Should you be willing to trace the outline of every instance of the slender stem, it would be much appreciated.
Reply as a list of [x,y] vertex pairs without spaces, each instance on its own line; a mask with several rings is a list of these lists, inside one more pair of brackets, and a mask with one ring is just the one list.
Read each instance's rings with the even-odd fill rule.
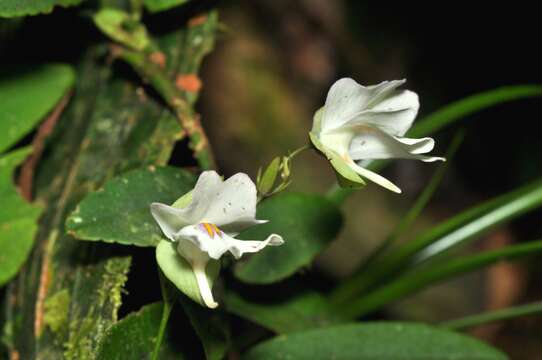
[[215,168],[215,162],[207,136],[201,125],[199,115],[194,112],[182,93],[169,78],[162,68],[148,60],[146,54],[115,46],[112,51],[114,55],[131,65],[135,71],[139,73],[142,78],[149,82],[165,101],[174,112],[180,124],[190,139],[189,145],[200,167],[205,170]]
[[291,152],[288,157],[291,159],[292,159],[295,157],[299,154],[303,152],[312,148],[311,145],[307,144],[305,144],[305,145]]
[[153,351],[151,359],[154,360],[158,360],[161,346],[163,342],[164,336],[166,331],[167,325],[173,306],[174,302],[172,302],[168,295],[167,288],[166,280],[163,275],[159,268],[159,274],[160,284],[163,301],[162,315],[161,319],[158,333],[155,346]]
[[490,311],[454,320],[444,322],[439,326],[453,330],[459,330],[477,326],[488,323],[505,320],[517,317],[542,313],[542,301],[528,304],[511,307],[494,311]]

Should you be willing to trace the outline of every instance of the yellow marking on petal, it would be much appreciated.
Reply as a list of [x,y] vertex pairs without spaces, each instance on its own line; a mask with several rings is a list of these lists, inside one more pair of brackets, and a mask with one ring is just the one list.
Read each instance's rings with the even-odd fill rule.
[[203,226],[203,227],[209,236],[209,237],[213,238],[216,236],[214,235],[221,237],[222,232],[215,224],[203,222],[199,224]]
[[209,236],[209,237],[214,238],[214,229],[212,225],[213,224],[206,223],[202,223]]
[[221,230],[214,224],[210,224],[213,228],[216,234],[216,235],[220,236],[221,234]]

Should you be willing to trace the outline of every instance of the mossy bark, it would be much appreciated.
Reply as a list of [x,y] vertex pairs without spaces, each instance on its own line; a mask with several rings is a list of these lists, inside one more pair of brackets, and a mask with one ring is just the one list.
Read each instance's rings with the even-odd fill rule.
[[[116,321],[123,287],[129,274],[130,257],[117,255],[130,253],[113,245],[78,241],[64,231],[65,218],[88,192],[96,190],[109,178],[127,170],[139,167],[166,163],[176,140],[185,135],[174,114],[155,94],[128,66],[112,59],[107,44],[101,44],[89,49],[78,66],[75,92],[47,141],[45,154],[35,170],[34,189],[36,202],[44,203],[46,210],[41,218],[34,251],[23,270],[8,290],[6,338],[12,358],[29,359],[95,359],[95,350],[107,328]],[[182,30],[166,33],[157,41],[161,48],[157,58],[164,59],[164,70],[172,84],[179,74],[196,74],[203,57],[212,49],[217,19],[215,13],[206,13],[203,21],[187,22]],[[197,97],[197,91],[181,92],[185,101],[192,107]],[[202,14],[187,14],[194,17]]]

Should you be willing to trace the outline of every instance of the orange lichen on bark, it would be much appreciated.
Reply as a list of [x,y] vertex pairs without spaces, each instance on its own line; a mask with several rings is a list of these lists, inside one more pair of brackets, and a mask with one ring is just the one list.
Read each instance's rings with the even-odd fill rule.
[[207,21],[207,15],[200,15],[190,19],[188,22],[188,26],[191,27],[199,26]]
[[175,84],[178,89],[183,91],[190,92],[197,92],[202,88],[202,83],[198,76],[194,74],[181,74],[176,77]]
[[44,304],[45,300],[48,290],[51,279],[50,266],[50,258],[46,252],[43,260],[40,277],[37,298],[35,309],[34,330],[34,334],[36,338],[40,337],[42,331],[44,311]]
[[149,58],[151,62],[157,65],[161,68],[165,68],[166,64],[166,57],[164,53],[159,51],[155,51],[150,54]]

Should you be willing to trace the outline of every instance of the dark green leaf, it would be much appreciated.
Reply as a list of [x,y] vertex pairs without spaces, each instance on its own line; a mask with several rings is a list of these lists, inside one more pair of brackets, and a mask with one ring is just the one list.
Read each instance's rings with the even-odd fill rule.
[[42,13],[50,13],[55,6],[65,7],[78,5],[85,0],[2,0],[0,3],[0,17],[16,17],[30,15],[36,15]]
[[2,202],[0,210],[0,286],[2,286],[16,274],[27,258],[34,242],[34,236],[37,229],[37,220],[41,212],[41,209],[24,201],[18,193],[13,182],[13,171],[17,165],[21,163],[30,152],[31,148],[24,148],[9,153],[0,157],[0,198]]
[[277,333],[287,333],[307,330],[319,327],[324,327],[341,322],[340,318],[331,312],[325,297],[315,292],[305,292],[288,299],[279,302],[265,303],[258,303],[249,301],[238,294],[231,291],[226,294],[225,303],[228,311],[240,317],[250,320],[255,323],[273,331]]
[[30,70],[19,70],[8,74],[4,72],[0,77],[0,154],[14,144],[23,136],[32,130],[36,124],[42,120],[54,107],[72,85],[74,81],[74,73],[71,67],[61,64],[40,65]]
[[145,6],[149,11],[154,13],[157,12],[164,11],[183,4],[189,1],[187,0],[143,0]]
[[258,345],[242,357],[243,360],[300,359],[366,359],[377,360],[400,359],[433,359],[446,360],[467,359],[490,360],[507,358],[504,354],[479,341],[469,337],[425,325],[412,323],[375,322],[371,323],[352,324],[280,336]]
[[[103,338],[103,340],[98,346],[96,359],[105,360],[113,360],[134,359],[143,360],[151,358],[151,354],[154,348],[159,329],[162,313],[163,303],[154,303],[143,307],[137,312],[130,314],[109,328]],[[176,340],[169,337],[166,331],[166,336],[160,349],[160,359],[183,359],[182,354],[172,346]]]
[[223,313],[219,311],[213,310],[199,306],[190,301],[185,298],[181,298],[180,302],[191,323],[202,343],[207,360],[219,360],[223,359],[229,347],[229,333],[228,322]]
[[235,275],[240,279],[248,283],[257,283],[262,284],[275,282],[283,279],[291,275],[301,268],[310,264],[313,259],[335,238],[341,228],[342,218],[340,211],[335,205],[321,196],[298,193],[289,193],[279,195],[263,202],[258,208],[257,214],[259,219],[269,220],[268,223],[254,227],[242,233],[240,239],[263,239],[273,232],[282,236],[286,242],[281,246],[267,248],[263,251],[250,257],[247,261],[238,263],[235,269]]
[[77,209],[68,217],[66,224],[67,231],[76,237],[83,240],[114,242],[142,246],[155,246],[164,238],[158,226],[155,222],[150,213],[149,205],[153,202],[172,203],[179,197],[192,189],[195,183],[195,177],[189,173],[181,169],[170,167],[149,167],[128,172],[107,182],[103,190],[89,194],[79,205]]

